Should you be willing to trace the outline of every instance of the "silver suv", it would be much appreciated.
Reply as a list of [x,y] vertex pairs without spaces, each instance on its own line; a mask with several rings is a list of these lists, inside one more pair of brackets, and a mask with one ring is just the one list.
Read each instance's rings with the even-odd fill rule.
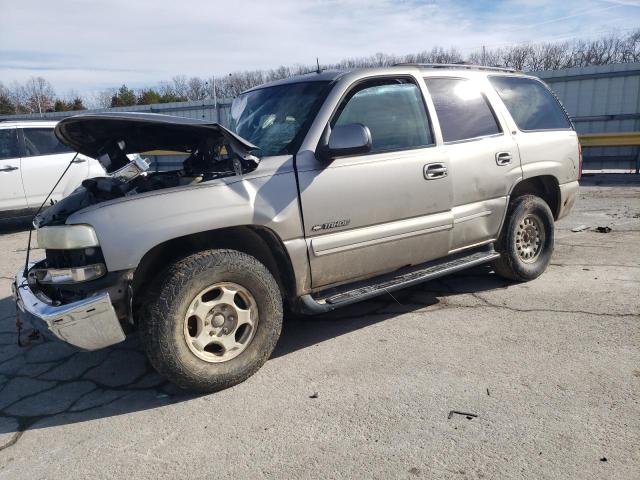
[[[400,65],[395,67],[309,74],[260,86],[242,94],[232,102],[230,129],[214,123],[146,114],[86,114],[61,121],[55,130],[59,140],[81,154],[101,159],[109,176],[84,181],[80,188],[36,217],[37,239],[47,256],[18,273],[14,287],[19,308],[59,338],[84,349],[98,349],[121,341],[135,329],[154,367],[182,388],[211,392],[239,383],[257,371],[270,355],[280,335],[284,307],[314,315],[479,264],[491,263],[497,274],[517,282],[539,277],[550,261],[554,244],[554,221],[569,213],[577,195],[581,158],[576,132],[558,100],[540,80],[510,70],[438,65]],[[144,158],[153,155],[180,155],[177,170],[151,173]],[[132,152],[142,156],[130,162]]]

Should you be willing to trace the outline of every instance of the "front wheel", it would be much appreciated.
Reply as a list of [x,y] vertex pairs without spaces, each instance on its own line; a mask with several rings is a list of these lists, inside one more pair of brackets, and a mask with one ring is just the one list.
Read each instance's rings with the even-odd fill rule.
[[152,300],[141,323],[141,340],[152,365],[172,382],[185,389],[204,392],[217,391],[240,383],[257,371],[270,356],[280,335],[282,324],[282,300],[277,283],[267,268],[253,257],[235,250],[209,250],[192,255],[172,265],[161,278],[152,296]]
[[551,259],[554,246],[554,220],[550,209],[546,202],[534,195],[524,195],[515,199],[509,207],[505,223],[496,247],[501,256],[493,264],[496,273],[505,278],[517,281],[527,281],[535,279],[544,272]]

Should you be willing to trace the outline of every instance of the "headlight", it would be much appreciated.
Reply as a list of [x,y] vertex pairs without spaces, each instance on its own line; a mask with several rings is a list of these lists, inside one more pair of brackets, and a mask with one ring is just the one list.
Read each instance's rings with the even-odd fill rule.
[[88,225],[65,225],[61,226],[55,226],[43,227],[37,230],[37,243],[39,248],[59,250],[75,249],[99,246],[98,238],[93,228]]
[[106,274],[106,268],[104,264],[95,264],[82,267],[67,268],[59,269],[52,268],[48,269],[34,269],[29,272],[29,279],[33,279],[42,284],[71,284],[93,280],[101,277]]

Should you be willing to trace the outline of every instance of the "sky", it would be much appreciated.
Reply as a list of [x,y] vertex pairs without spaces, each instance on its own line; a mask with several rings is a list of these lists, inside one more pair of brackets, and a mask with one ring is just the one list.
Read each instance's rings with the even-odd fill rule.
[[468,1],[372,0],[179,0],[0,0],[0,82],[10,86],[14,81],[23,82],[31,76],[41,76],[49,80],[60,95],[72,90],[84,94],[126,84],[132,87],[153,86],[176,75],[209,77],[235,71],[273,68],[281,65],[314,64],[317,56],[322,63],[332,63],[348,57],[368,56],[378,52],[404,54],[429,50],[434,46],[457,47],[464,55],[483,46],[496,47],[529,42],[570,40],[576,38],[591,38],[611,33],[623,34],[640,27],[640,0],[490,0]]

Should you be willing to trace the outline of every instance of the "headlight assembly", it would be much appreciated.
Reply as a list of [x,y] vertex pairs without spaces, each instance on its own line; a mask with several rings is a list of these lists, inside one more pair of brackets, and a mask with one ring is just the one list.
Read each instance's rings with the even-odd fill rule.
[[58,250],[63,250],[85,248],[99,246],[98,238],[93,228],[88,225],[64,225],[60,226],[50,226],[37,229],[37,243],[39,248]]

